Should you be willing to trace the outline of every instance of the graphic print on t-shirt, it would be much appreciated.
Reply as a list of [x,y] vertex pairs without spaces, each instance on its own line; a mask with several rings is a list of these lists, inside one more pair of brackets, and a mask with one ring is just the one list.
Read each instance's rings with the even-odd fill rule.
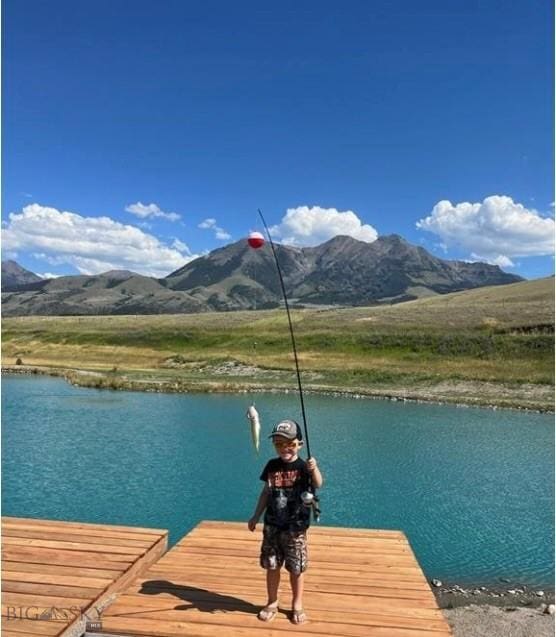
[[293,487],[297,481],[301,476],[301,472],[298,468],[293,470],[279,470],[269,473],[268,480],[270,488],[286,488]]

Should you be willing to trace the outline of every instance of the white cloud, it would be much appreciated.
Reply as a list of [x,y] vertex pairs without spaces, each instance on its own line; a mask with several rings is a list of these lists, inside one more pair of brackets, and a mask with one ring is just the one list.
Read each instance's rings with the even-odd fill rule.
[[61,276],[65,276],[63,275],[47,272],[44,273],[36,273],[37,275],[44,279],[51,279],[58,278]]
[[350,210],[340,211],[334,208],[328,208],[302,206],[288,209],[280,224],[271,228],[271,234],[286,244],[301,246],[312,246],[320,244],[337,235],[346,235],[365,242],[372,243],[377,239],[378,233],[371,225],[363,224],[355,212]]
[[216,228],[215,237],[219,240],[227,240],[231,239],[231,235],[227,232],[224,230],[220,228]]
[[207,229],[214,230],[215,234],[215,238],[218,240],[228,240],[233,237],[225,230],[217,225],[216,219],[212,218],[208,218],[199,224],[198,223],[198,228],[203,229]]
[[487,257],[479,255],[472,253],[470,260],[472,262],[479,262],[488,263],[492,265],[497,265],[502,268],[509,268],[516,267],[514,263],[511,259],[504,255],[498,255],[495,257]]
[[29,250],[42,253],[51,264],[71,264],[82,274],[94,274],[113,269],[130,270],[150,276],[163,277],[193,259],[196,255],[185,256],[175,249],[164,244],[155,237],[135,227],[117,222],[108,217],[84,217],[73,212],[61,211],[35,203],[25,207],[20,213],[10,213],[8,226],[2,232],[3,249],[11,251]]
[[191,252],[188,246],[177,238],[174,238],[172,245],[172,247],[180,252],[190,255],[192,253]]
[[489,196],[481,203],[462,202],[455,205],[445,199],[436,204],[428,217],[422,219],[416,223],[418,228],[438,235],[447,246],[458,247],[473,254],[477,258],[508,267],[512,264],[511,257],[539,256],[552,254],[554,250],[554,219],[547,217],[543,217],[535,209],[528,209],[508,196]]
[[504,255],[500,255],[489,262],[493,263],[492,264],[500,266],[501,268],[506,267],[510,268],[515,267],[515,265],[513,261],[506,256]]
[[125,210],[141,218],[141,219],[159,217],[172,221],[176,221],[180,219],[180,215],[176,213],[172,212],[167,213],[161,210],[158,205],[152,203],[145,205],[138,201],[137,203],[126,206]]

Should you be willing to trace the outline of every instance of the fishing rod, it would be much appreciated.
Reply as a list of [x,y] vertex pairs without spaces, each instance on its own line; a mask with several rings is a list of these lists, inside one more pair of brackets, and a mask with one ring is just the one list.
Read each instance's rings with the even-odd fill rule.
[[[261,210],[257,209],[263,224],[270,244],[279,278],[282,293],[287,314],[295,365],[303,423],[308,459],[311,459],[307,422],[300,371],[295,338],[288,300],[286,292],[282,273],[274,244],[268,227]],[[309,475],[309,490],[304,492],[301,496],[303,503],[308,507],[312,508],[314,519],[318,522],[320,518],[320,514],[319,499],[312,484],[311,478]]]
[[275,261],[286,309],[295,363],[301,408],[308,458],[311,458],[309,439],[308,434],[307,423],[301,379],[295,338],[288,300],[281,270],[276,251],[270,232],[263,215],[260,209],[257,209],[266,231]]

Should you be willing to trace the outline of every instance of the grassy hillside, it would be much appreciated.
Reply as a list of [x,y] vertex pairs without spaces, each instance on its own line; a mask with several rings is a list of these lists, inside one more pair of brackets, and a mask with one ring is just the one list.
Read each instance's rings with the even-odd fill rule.
[[[354,389],[363,390],[369,387],[427,386],[450,381],[553,385],[554,280],[549,278],[432,297],[392,306],[318,310],[295,310],[293,318],[302,368],[307,382],[317,388]],[[18,356],[27,364],[102,370],[112,370],[112,375],[173,380],[190,384],[212,381],[238,387],[253,382],[265,386],[286,386],[291,381],[292,359],[286,313],[283,309],[269,311],[153,316],[70,317],[27,317],[4,319],[3,324],[3,364],[14,363]]]

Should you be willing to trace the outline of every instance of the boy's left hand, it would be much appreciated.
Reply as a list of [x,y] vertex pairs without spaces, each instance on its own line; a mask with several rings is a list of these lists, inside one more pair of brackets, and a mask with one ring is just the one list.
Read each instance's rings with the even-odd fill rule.
[[317,468],[317,463],[316,458],[312,457],[311,458],[307,460],[307,468],[312,474]]

